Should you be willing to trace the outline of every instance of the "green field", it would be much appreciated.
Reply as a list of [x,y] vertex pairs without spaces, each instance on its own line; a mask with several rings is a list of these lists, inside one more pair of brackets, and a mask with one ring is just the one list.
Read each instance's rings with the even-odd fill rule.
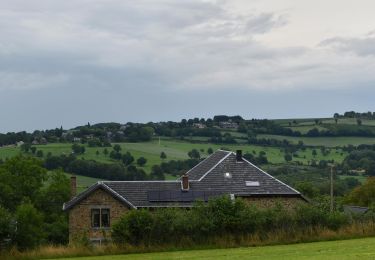
[[359,239],[336,241],[321,242],[271,246],[242,248],[222,249],[200,250],[182,251],[155,253],[120,255],[101,256],[95,257],[66,258],[64,259],[77,260],[107,260],[111,259],[115,260],[138,259],[190,259],[266,259],[334,259],[342,260],[349,259],[375,259],[375,238],[366,238],[364,239]]
[[299,141],[303,141],[304,144],[310,146],[317,146],[334,147],[341,146],[339,147],[350,145],[355,145],[366,144],[370,145],[375,144],[375,137],[371,138],[372,137],[296,137],[276,135],[259,135],[256,137],[261,138],[266,138],[273,139],[282,140],[286,139],[295,144]]
[[[303,119],[278,119],[274,120],[274,121],[282,126],[289,126],[289,123],[292,123],[292,126],[311,126],[311,128],[316,127],[315,120],[314,118],[307,118]],[[355,118],[339,118],[337,124],[346,125],[357,125],[357,119]],[[336,124],[334,118],[316,118],[319,120],[324,124]],[[369,126],[375,126],[375,120],[363,119],[361,119],[362,123],[362,125]],[[293,121],[297,121],[297,125],[293,125]]]
[[[275,164],[285,163],[284,156],[284,152],[281,148],[273,147],[265,147],[253,145],[242,144],[230,145],[222,145],[203,143],[194,143],[183,141],[168,139],[162,139],[161,141],[155,140],[150,142],[134,143],[119,143],[123,153],[129,151],[136,159],[142,156],[147,159],[147,163],[143,168],[146,172],[150,172],[152,166],[161,163],[160,153],[164,151],[168,157],[164,161],[183,159],[188,159],[187,153],[194,148],[199,150],[202,157],[208,157],[207,150],[210,146],[213,150],[221,149],[225,149],[234,151],[240,148],[245,154],[246,152],[253,153],[256,157],[262,151],[264,151],[270,163]],[[312,148],[308,148],[304,151],[298,151],[298,157],[293,158],[293,161],[299,161],[305,164],[312,160],[334,160],[341,163],[347,153],[342,152],[341,149],[335,150],[331,150],[330,154],[326,156],[321,155],[321,150],[317,149],[318,155],[314,158],[312,155]],[[52,155],[71,154],[71,143],[53,143],[46,145],[36,145],[37,149],[43,151],[44,155],[50,152]],[[87,160],[95,160],[99,162],[115,162],[109,156],[105,156],[103,152],[105,148],[99,147],[90,147],[86,146],[86,151],[83,155],[79,155],[79,158],[83,158]],[[19,148],[0,148],[0,158],[5,158],[20,153]],[[277,138],[282,139],[286,137],[278,136],[264,136],[270,138]],[[96,155],[96,151],[99,151],[99,155]],[[109,151],[113,148],[109,147]]]

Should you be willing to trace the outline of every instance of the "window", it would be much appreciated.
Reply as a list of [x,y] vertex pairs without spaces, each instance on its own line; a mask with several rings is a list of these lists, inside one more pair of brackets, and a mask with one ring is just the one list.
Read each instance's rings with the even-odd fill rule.
[[106,208],[98,208],[96,209],[92,209],[91,212],[91,226],[94,228],[99,228],[110,227],[110,210]]
[[260,186],[260,185],[259,181],[246,181],[245,184],[248,188],[249,187]]

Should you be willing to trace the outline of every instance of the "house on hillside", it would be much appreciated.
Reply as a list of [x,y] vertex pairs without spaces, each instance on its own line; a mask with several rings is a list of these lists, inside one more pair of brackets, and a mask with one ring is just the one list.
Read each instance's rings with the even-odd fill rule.
[[241,150],[236,153],[228,151],[218,150],[193,168],[177,180],[169,181],[100,181],[78,195],[75,195],[76,185],[75,176],[71,180],[73,195],[71,200],[63,205],[63,210],[69,212],[69,236],[71,241],[85,234],[91,241],[100,243],[103,239],[108,238],[111,225],[129,210],[135,210],[144,208],[151,209],[170,207],[190,208],[194,206],[194,201],[199,200],[207,201],[211,198],[222,196],[229,196],[233,199],[237,197],[243,198],[248,203],[263,207],[269,207],[279,203],[291,208],[301,202],[306,202],[303,196],[296,190],[273,177],[243,158]]
[[219,122],[219,124],[220,128],[229,129],[238,129],[238,125],[239,126],[236,122],[233,122],[231,120],[227,121]]

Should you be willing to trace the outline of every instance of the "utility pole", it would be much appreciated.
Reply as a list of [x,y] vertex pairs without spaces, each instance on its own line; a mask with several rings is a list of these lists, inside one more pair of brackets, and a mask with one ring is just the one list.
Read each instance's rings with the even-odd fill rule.
[[331,198],[330,209],[331,213],[333,212],[334,208],[334,198],[333,183],[333,173],[334,165],[331,165],[330,183],[330,200]]

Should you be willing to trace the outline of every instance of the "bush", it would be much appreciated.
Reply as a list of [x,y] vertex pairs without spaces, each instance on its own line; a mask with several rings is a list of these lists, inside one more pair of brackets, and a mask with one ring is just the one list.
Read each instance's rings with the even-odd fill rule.
[[112,236],[115,242],[119,242],[121,243],[126,242],[137,245],[141,243],[148,244],[153,225],[153,217],[150,211],[146,210],[133,210],[128,213],[121,218],[113,227]]
[[38,212],[32,204],[26,203],[27,204],[22,204],[18,207],[16,211],[16,215],[17,227],[14,239],[18,248],[23,250],[26,249],[33,248],[40,244],[44,236],[42,228],[43,220],[42,214]]
[[144,210],[136,211],[132,211],[125,215],[119,222],[115,223],[112,236],[115,242],[120,243],[127,243],[135,245],[141,244],[148,245],[174,243],[178,243],[183,240],[192,241],[197,244],[202,243],[206,243],[212,239],[223,237],[240,237],[244,235],[258,235],[262,239],[271,236],[279,231],[289,233],[300,231],[320,230],[318,228],[326,228],[332,230],[336,230],[349,223],[349,219],[347,215],[337,212],[331,214],[317,207],[306,205],[297,206],[296,210],[289,210],[285,208],[280,204],[270,208],[264,209],[259,209],[252,205],[248,205],[241,199],[232,200],[227,196],[210,200],[207,204],[202,201],[196,203],[194,207],[190,210],[173,208],[161,209],[152,212]]

